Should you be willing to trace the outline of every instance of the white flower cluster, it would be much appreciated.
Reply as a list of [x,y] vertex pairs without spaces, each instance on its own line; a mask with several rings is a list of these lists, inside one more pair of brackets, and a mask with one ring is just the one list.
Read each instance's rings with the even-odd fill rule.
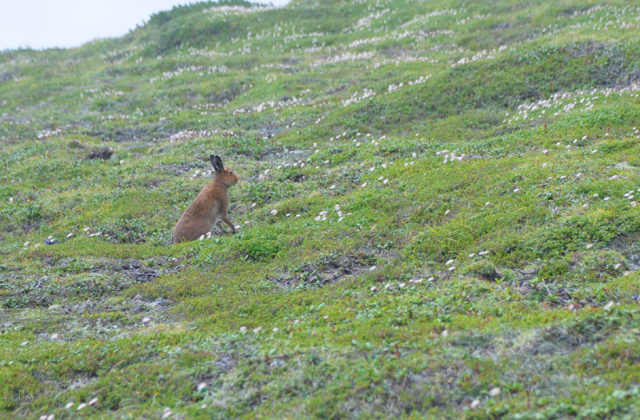
[[39,133],[38,132],[37,138],[39,139],[43,139],[48,138],[52,136],[59,134],[62,130],[59,128],[52,130],[44,130]]
[[370,100],[373,96],[377,95],[376,94],[373,90],[365,88],[362,93],[361,96],[358,96],[358,91],[354,92],[354,93],[350,98],[341,101],[343,106],[343,107],[347,107],[349,105],[353,103],[357,103],[369,98]]
[[436,156],[444,156],[444,159],[443,163],[447,164],[446,163],[450,162],[452,163],[458,161],[462,161],[466,156],[466,154],[462,154],[458,157],[455,152],[451,152],[448,150],[444,150],[442,151],[436,152]]
[[320,59],[310,63],[310,67],[317,67],[326,65],[331,64],[335,64],[347,61],[362,61],[371,59],[375,56],[375,52],[371,51],[370,52],[354,53],[350,52],[344,53],[337,55],[332,56],[328,58]]
[[181,131],[177,133],[170,136],[169,139],[170,142],[173,143],[179,142],[196,138],[200,138],[209,136],[215,133],[212,131],[201,130],[203,131]]
[[203,10],[203,13],[211,15],[212,18],[223,17],[229,15],[243,15],[277,9],[278,7],[270,5],[259,5],[253,5],[249,7],[245,6],[228,6],[224,5],[211,7],[211,8]]
[[399,26],[400,29],[405,28],[411,26],[415,24],[420,24],[424,23],[430,19],[434,17],[445,16],[447,15],[454,16],[465,11],[465,9],[458,10],[452,9],[446,9],[441,11],[436,11],[422,15],[416,15],[410,20]]
[[[589,91],[585,91],[579,90],[575,92],[560,92],[553,94],[550,98],[533,102],[529,102],[518,105],[517,110],[517,114],[508,119],[506,119],[502,122],[509,124],[513,122],[529,120],[545,116],[547,110],[554,111],[553,117],[579,108],[583,111],[591,111],[597,101],[605,101],[612,94],[622,95],[626,93],[636,97],[639,95],[636,92],[640,91],[640,84],[633,83],[623,87],[612,87],[600,89],[594,88]],[[510,117],[509,112],[505,116]]]
[[[340,209],[340,205],[335,204],[334,209],[336,212],[337,217],[338,215],[338,222],[343,221],[344,217],[352,215],[352,213],[348,213],[343,215],[342,211]],[[318,216],[313,220],[317,221],[326,221],[329,214],[329,211],[321,211]]]
[[155,77],[150,79],[150,83],[152,84],[159,80],[165,81],[178,76],[186,72],[199,72],[200,76],[203,76],[205,71],[209,74],[218,73],[225,73],[229,70],[224,66],[192,66],[188,67],[181,67],[173,71],[163,72],[161,76]]

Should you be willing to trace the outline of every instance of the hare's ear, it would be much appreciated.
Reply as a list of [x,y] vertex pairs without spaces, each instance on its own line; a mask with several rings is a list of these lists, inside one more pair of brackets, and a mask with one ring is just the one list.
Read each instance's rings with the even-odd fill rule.
[[215,156],[213,157],[213,161],[214,167],[216,170],[217,171],[222,171],[224,170],[224,166],[220,156]]
[[221,160],[219,156],[214,155],[210,155],[210,161],[213,167],[216,172],[219,172],[223,170],[223,165]]

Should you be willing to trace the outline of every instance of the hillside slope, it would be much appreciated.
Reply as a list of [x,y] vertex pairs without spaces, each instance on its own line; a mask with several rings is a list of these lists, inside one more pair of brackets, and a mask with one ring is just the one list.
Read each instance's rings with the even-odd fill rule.
[[[122,38],[96,41],[72,50],[0,52],[0,414],[5,418],[208,418],[636,418],[640,416],[639,212],[636,204],[640,188],[640,8],[628,1],[295,0],[287,7],[258,6],[239,1],[202,3],[159,13]],[[208,155],[217,153],[242,179],[231,191],[230,219],[242,227],[238,234],[171,246],[171,231],[178,218],[211,176]]]

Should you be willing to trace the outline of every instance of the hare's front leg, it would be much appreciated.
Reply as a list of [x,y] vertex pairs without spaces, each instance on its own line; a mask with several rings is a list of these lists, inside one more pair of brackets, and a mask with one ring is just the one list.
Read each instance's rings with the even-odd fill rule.
[[221,217],[221,220],[225,222],[225,223],[231,227],[232,231],[232,233],[236,233],[235,225],[231,222],[227,215],[225,215]]
[[223,228],[221,221],[217,221],[216,224],[216,226],[221,234],[225,235],[228,234],[227,230]]

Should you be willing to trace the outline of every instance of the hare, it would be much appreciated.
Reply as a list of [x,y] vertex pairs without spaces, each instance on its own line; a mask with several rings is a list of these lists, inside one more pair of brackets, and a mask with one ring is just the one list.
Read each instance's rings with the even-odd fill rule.
[[239,179],[237,175],[229,169],[224,167],[221,158],[215,155],[211,155],[210,160],[215,172],[211,183],[205,187],[188,207],[177,222],[173,232],[173,242],[177,243],[195,240],[213,230],[215,225],[223,234],[228,232],[221,226],[221,220],[231,227],[233,233],[235,233],[235,227],[228,217],[227,213],[229,205],[228,189],[237,183]]

